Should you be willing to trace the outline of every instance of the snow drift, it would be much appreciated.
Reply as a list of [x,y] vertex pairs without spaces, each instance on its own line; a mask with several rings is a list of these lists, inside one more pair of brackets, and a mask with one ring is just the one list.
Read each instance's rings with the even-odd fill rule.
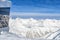
[[27,38],[46,38],[47,35],[51,33],[51,34],[60,29],[60,20],[58,20],[52,19],[54,20],[50,19],[46,19],[42,20],[44,19],[38,20],[32,18],[28,19],[17,18],[15,19],[10,18],[9,23],[10,30],[9,31],[18,35],[18,36],[21,35]]

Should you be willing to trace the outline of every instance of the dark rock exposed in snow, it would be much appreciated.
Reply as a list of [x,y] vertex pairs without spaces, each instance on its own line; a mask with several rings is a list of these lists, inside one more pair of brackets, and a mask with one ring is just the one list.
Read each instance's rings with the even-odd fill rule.
[[8,27],[8,23],[9,19],[8,15],[1,15],[0,13],[0,28],[4,27]]

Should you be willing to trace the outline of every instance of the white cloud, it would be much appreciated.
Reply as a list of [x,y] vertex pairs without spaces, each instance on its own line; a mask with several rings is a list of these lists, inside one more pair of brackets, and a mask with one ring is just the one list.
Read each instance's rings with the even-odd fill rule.
[[56,13],[28,13],[24,12],[26,13],[22,12],[11,12],[10,16],[11,15],[15,15],[22,16],[60,16],[60,14]]

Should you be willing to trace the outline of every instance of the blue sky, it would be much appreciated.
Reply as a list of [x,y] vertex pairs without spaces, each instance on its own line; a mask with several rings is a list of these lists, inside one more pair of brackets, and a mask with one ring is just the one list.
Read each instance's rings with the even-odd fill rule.
[[11,12],[18,12],[31,13],[37,13],[41,14],[39,13],[45,14],[45,13],[49,14],[53,14],[51,13],[56,14],[60,14],[60,0],[11,0],[12,2]]

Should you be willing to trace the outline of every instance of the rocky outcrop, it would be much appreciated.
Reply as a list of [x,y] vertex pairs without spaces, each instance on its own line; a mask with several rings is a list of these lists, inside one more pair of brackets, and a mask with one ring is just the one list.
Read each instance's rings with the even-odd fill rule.
[[9,26],[8,25],[9,18],[8,15],[1,15],[0,13],[0,28],[5,27]]

